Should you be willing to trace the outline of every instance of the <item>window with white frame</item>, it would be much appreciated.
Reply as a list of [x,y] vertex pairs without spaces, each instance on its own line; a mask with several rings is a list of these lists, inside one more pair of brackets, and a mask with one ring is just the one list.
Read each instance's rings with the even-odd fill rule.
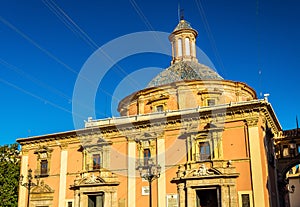
[[239,200],[239,206],[242,207],[253,207],[252,192],[253,191],[240,191],[238,192]]
[[199,142],[199,159],[202,160],[207,160],[211,159],[211,149],[209,141],[204,141],[206,142]]
[[44,177],[49,176],[50,168],[50,160],[53,149],[51,149],[45,146],[41,146],[34,152],[37,156],[37,168],[35,171],[35,176],[38,177]]

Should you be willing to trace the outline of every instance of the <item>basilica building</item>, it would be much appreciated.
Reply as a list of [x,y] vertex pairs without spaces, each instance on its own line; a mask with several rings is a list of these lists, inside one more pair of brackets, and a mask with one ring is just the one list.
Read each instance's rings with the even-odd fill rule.
[[214,70],[198,61],[196,54],[195,44],[198,32],[185,20],[181,19],[169,37],[172,53],[171,65],[151,80],[146,88],[135,92],[121,100],[118,107],[120,117],[94,120],[90,118],[82,129],[19,139],[22,150],[21,173],[25,178],[32,174],[34,185],[28,190],[21,185],[19,189],[19,207],[26,207],[27,200],[31,207],[131,207],[148,206],[149,201],[155,207],[272,207],[280,206],[277,185],[277,175],[273,140],[282,130],[272,107],[267,98],[260,100],[253,89],[245,83],[225,80]]

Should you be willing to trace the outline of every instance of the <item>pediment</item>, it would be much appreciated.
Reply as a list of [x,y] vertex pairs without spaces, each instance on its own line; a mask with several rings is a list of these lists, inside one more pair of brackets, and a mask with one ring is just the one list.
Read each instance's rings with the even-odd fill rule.
[[45,184],[43,180],[42,181],[38,181],[37,184],[38,185],[35,185],[32,189],[31,193],[35,194],[36,192],[36,194],[47,193],[53,193],[54,191],[49,185]]
[[187,172],[185,177],[189,177],[202,176],[208,176],[221,175],[221,173],[217,170],[213,168],[208,168],[205,164],[201,164],[198,168],[194,169],[190,170],[192,171]]
[[75,181],[75,185],[93,184],[101,184],[106,183],[104,179],[99,176],[96,176],[93,174],[86,176],[80,179],[80,178],[76,180]]

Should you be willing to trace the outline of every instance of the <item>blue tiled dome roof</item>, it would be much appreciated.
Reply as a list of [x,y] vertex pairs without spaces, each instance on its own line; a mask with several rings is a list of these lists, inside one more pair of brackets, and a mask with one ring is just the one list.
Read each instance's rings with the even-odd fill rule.
[[192,61],[181,61],[173,64],[165,70],[158,74],[155,78],[151,80],[147,87],[154,87],[181,81],[188,80],[223,80],[223,78],[216,72],[212,69],[205,65]]

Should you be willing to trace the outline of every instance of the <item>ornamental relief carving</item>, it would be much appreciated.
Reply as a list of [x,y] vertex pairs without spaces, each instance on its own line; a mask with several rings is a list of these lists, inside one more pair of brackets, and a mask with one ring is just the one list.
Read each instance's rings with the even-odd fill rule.
[[209,176],[220,175],[221,173],[217,170],[206,165],[207,164],[202,163],[196,168],[189,170],[184,169],[184,167],[183,166],[179,166],[178,170],[177,175],[178,178],[182,178],[187,177],[185,178],[194,177]]
[[82,173],[82,174],[77,176],[74,181],[74,186],[78,186],[88,184],[105,184],[114,183],[118,184],[118,180],[117,176],[113,173],[107,170],[103,170],[97,173]]
[[49,185],[45,184],[43,180],[41,182],[38,178],[37,183],[37,185],[32,188],[32,192],[30,192],[34,194],[49,193],[53,193],[54,191]]
[[253,127],[257,126],[259,119],[258,117],[254,117],[256,118],[246,119],[246,123],[249,127]]

